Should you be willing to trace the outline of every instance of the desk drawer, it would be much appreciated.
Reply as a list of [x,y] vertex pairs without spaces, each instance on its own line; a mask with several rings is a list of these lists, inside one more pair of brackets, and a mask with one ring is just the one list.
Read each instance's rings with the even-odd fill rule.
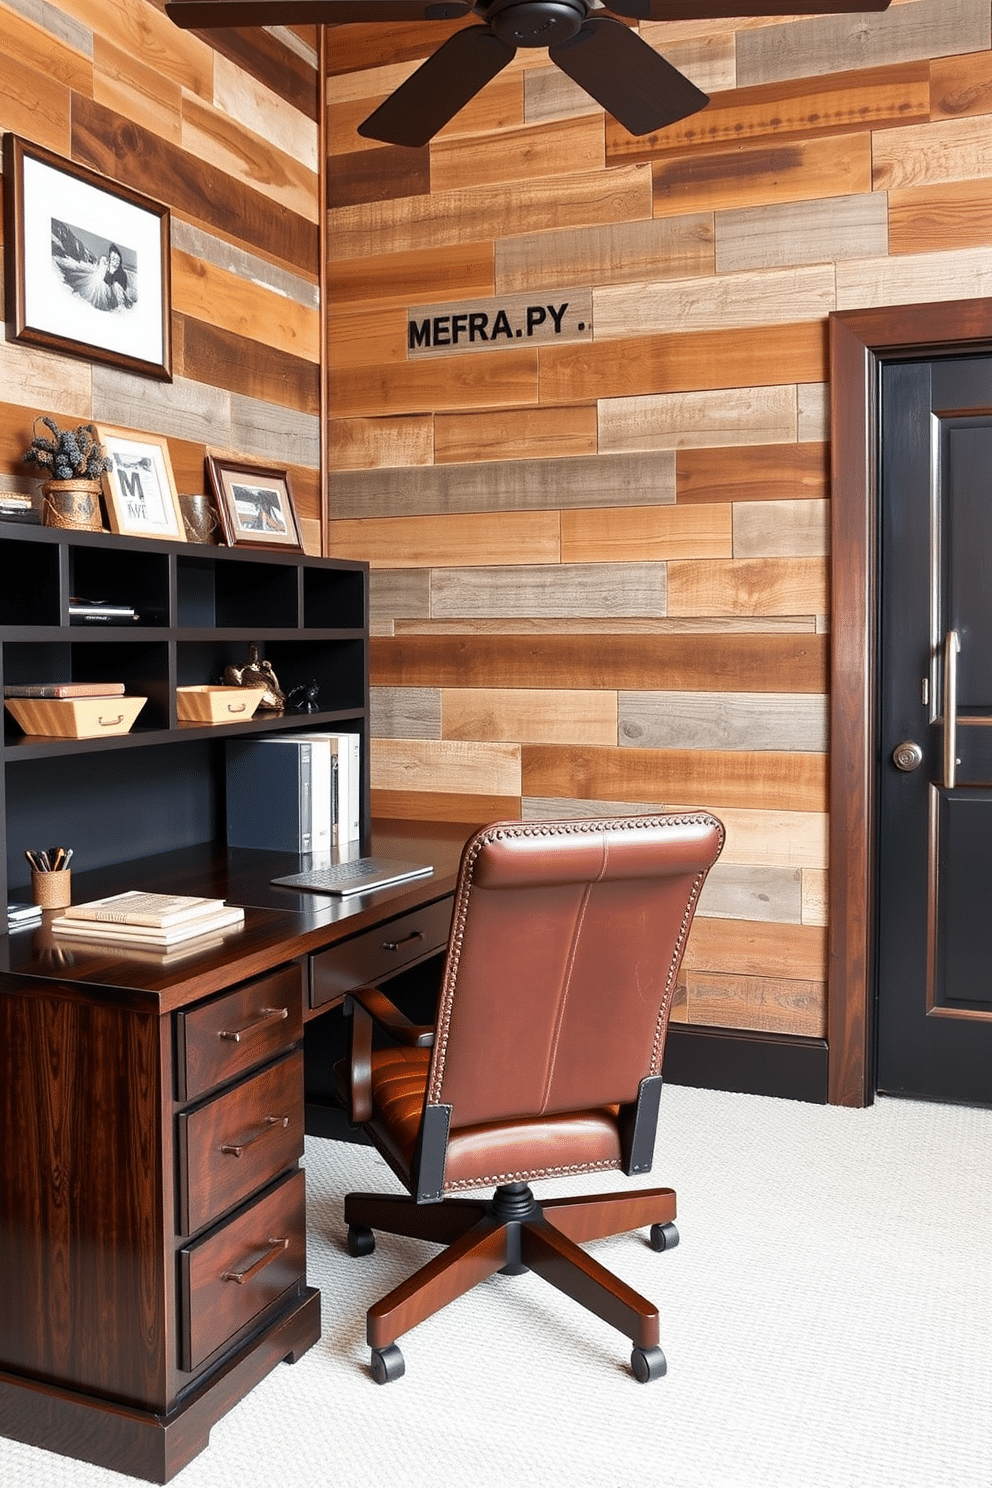
[[177,1014],[177,1084],[179,1101],[188,1101],[274,1057],[302,1037],[303,964],[295,964],[245,984],[218,998]]
[[181,1368],[192,1371],[227,1341],[285,1293],[303,1286],[306,1272],[305,1176],[298,1171],[215,1233],[180,1251],[180,1302],[182,1325]]
[[299,1050],[199,1108],[178,1115],[180,1232],[184,1235],[195,1233],[297,1162],[304,1150],[303,1093],[303,1055]]
[[454,898],[449,896],[381,924],[311,957],[311,1007],[318,1007],[341,1001],[346,993],[354,987],[383,980],[419,960],[444,948],[447,943]]

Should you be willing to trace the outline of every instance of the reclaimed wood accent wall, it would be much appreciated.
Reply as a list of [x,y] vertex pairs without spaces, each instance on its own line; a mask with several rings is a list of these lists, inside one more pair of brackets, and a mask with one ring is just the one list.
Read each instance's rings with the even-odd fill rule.
[[173,382],[161,382],[82,359],[0,340],[0,489],[36,493],[39,484],[21,462],[35,413],[49,413],[62,424],[90,421],[166,436],[179,492],[205,491],[204,454],[209,450],[288,470],[307,551],[320,552],[320,396],[319,97],[316,28],[189,33],[178,30],[151,0],[0,0],[0,132],[11,132],[163,203],[171,212]]
[[[327,29],[330,550],[373,563],[373,800],[378,811],[472,819],[708,806],[727,823],[727,849],[710,878],[689,945],[678,1017],[695,1023],[822,1037],[826,1026],[829,473],[826,317],[834,309],[987,295],[992,289],[992,59],[989,0],[896,0],[885,14],[640,24],[641,34],[712,97],[707,110],[649,138],[631,138],[536,51],[519,56],[423,150],[384,147],[356,136],[355,126],[455,25],[337,27]],[[562,302],[570,291],[592,295],[593,339],[412,358],[407,353],[407,309],[528,294],[535,303]]]

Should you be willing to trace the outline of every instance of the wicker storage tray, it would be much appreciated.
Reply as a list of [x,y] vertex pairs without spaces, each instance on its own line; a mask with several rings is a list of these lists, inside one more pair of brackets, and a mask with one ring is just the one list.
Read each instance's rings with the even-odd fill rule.
[[40,699],[5,699],[5,706],[26,734],[63,738],[85,738],[128,733],[147,700],[145,697],[128,697],[114,696],[101,698]]
[[265,687],[241,687],[221,685],[196,685],[177,688],[177,714],[180,722],[216,723],[246,720],[253,715],[266,691]]

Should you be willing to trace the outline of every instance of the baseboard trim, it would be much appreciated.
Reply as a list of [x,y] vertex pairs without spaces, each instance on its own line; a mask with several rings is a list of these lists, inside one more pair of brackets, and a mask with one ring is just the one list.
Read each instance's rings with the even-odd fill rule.
[[663,1067],[664,1078],[671,1084],[741,1093],[767,1095],[821,1104],[828,1104],[828,1049],[826,1041],[777,1034],[669,1023]]

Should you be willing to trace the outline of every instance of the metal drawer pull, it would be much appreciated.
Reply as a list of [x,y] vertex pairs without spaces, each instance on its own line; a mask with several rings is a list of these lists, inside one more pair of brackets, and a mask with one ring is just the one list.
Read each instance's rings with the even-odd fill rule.
[[225,1282],[233,1281],[237,1284],[242,1285],[254,1278],[258,1273],[275,1260],[289,1247],[289,1237],[278,1238],[268,1237],[267,1243],[270,1248],[259,1260],[249,1267],[242,1271],[227,1271],[221,1274],[221,1280]]
[[391,951],[395,951],[410,943],[422,940],[424,935],[419,931],[414,931],[402,939],[397,941],[385,941],[381,943],[384,950]]
[[237,1030],[222,1030],[219,1034],[220,1039],[235,1042],[241,1042],[243,1038],[257,1031],[274,1020],[286,1020],[289,1015],[289,1009],[285,1007],[278,1008],[264,1008],[260,1010],[261,1016],[254,1022],[248,1024]]
[[231,1155],[239,1159],[246,1150],[262,1139],[267,1134],[274,1129],[284,1129],[289,1126],[290,1118],[287,1114],[280,1116],[268,1116],[264,1118],[264,1126],[252,1136],[240,1143],[223,1143],[220,1149],[223,1154]]
[[958,633],[953,629],[947,631],[944,644],[944,724],[943,757],[944,789],[953,790],[956,784],[957,745],[956,740],[957,718],[957,656],[961,649]]
[[124,719],[125,714],[120,714],[115,717],[105,717],[98,714],[98,726],[111,728],[119,725]]

